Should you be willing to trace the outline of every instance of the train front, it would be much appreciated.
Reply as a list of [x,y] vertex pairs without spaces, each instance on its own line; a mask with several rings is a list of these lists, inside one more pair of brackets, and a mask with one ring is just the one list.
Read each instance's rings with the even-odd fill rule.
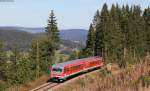
[[63,74],[64,70],[63,72],[63,67],[60,67],[56,65],[53,65],[50,70],[50,79],[53,81],[59,81],[60,82],[64,80],[64,72]]

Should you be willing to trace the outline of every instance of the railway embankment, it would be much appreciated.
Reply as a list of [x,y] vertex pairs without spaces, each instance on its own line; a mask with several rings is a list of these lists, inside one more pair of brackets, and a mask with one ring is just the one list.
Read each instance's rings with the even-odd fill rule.
[[142,79],[150,74],[150,67],[149,63],[150,61],[150,57],[148,57],[140,63],[138,64],[128,66],[126,69],[116,69],[115,66],[113,70],[111,70],[101,69],[87,75],[82,76],[75,79],[76,80],[71,80],[67,82],[66,83],[54,88],[48,91],[150,91],[150,87],[147,82]]
[[[146,84],[149,80],[144,81],[146,80],[142,78],[148,77],[146,76],[150,75],[150,57],[148,57],[140,63],[138,64],[128,66],[126,69],[121,69],[115,64],[109,64],[104,67],[100,69],[83,74],[68,80],[63,83],[58,84],[56,83],[50,83],[52,82],[46,83],[46,81],[43,85],[39,86],[40,82],[40,81],[34,83],[39,83],[37,84],[32,84],[32,86],[31,86],[33,91],[149,91],[150,87]],[[28,90],[20,90],[23,91],[29,91],[29,87]],[[37,88],[33,88],[33,85],[35,85],[34,87],[36,86]],[[45,80],[48,78],[44,77]],[[43,82],[42,80],[41,82]],[[31,91],[31,88],[30,89]]]

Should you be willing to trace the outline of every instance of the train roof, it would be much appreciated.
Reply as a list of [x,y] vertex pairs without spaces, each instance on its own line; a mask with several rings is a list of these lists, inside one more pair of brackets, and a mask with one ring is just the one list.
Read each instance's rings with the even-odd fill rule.
[[99,57],[88,57],[90,58],[85,58],[81,59],[71,60],[66,62],[55,64],[51,67],[58,67],[62,68],[67,65],[74,64],[81,62],[88,61],[86,60],[91,61],[93,61],[98,58],[101,58]]

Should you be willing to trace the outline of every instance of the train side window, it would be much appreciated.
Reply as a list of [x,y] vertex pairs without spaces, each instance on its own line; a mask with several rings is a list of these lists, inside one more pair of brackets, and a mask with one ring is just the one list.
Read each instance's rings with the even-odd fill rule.
[[71,67],[70,70],[71,72],[73,69],[73,67]]
[[68,70],[66,67],[64,70],[64,72],[65,74]]
[[81,69],[81,66],[79,65],[75,65],[77,66],[73,66],[72,70],[73,68],[73,70],[77,70]]
[[65,73],[69,72],[69,68],[65,68]]
[[82,68],[82,66],[81,65],[77,65],[76,68],[78,70]]
[[73,70],[76,70],[76,66],[73,66]]
[[97,63],[97,61],[94,61],[89,64],[91,65],[96,65]]

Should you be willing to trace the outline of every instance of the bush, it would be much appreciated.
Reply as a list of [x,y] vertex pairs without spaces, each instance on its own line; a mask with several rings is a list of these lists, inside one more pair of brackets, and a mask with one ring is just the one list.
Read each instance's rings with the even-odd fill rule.
[[6,82],[0,80],[0,91],[2,91],[7,88],[7,86]]

